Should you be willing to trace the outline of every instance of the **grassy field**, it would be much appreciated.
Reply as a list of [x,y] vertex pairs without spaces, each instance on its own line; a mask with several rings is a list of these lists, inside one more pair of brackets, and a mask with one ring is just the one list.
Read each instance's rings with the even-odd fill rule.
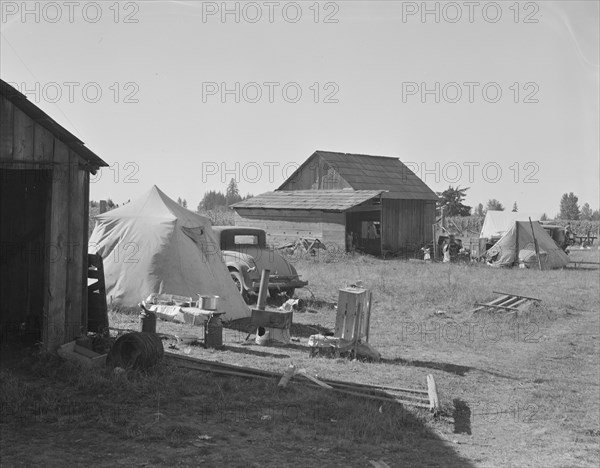
[[[224,349],[212,350],[170,339],[163,341],[168,352],[282,372],[291,363],[321,377],[357,382],[425,389],[427,373],[435,375],[443,410],[436,419],[426,411],[312,389],[292,382],[287,390],[277,391],[276,381],[223,377],[162,365],[153,372],[116,374],[105,371],[83,371],[49,357],[16,356],[10,365],[3,365],[0,399],[2,414],[2,466],[122,465],[133,466],[321,466],[373,466],[373,461],[393,467],[426,466],[453,467],[560,467],[597,466],[600,459],[600,370],[599,273],[598,269],[532,270],[500,270],[480,265],[452,265],[345,257],[298,260],[295,264],[310,286],[297,294],[309,304],[303,312],[294,312],[293,345],[266,347],[244,342],[252,329],[247,320],[231,324],[224,331]],[[374,292],[370,343],[382,354],[382,362],[374,363],[308,356],[307,338],[318,331],[333,331],[339,289],[360,280]],[[538,297],[542,301],[521,314],[471,314],[475,302],[486,302],[496,296],[495,291]],[[159,321],[158,331],[173,336],[201,334],[201,328]],[[113,311],[110,326],[122,329],[139,329],[138,317]],[[598,248],[571,252],[573,259],[598,262]]]

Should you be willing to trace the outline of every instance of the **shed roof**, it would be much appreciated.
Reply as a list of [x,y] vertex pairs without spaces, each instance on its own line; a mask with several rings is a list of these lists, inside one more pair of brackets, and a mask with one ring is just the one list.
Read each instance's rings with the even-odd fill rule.
[[310,190],[280,191],[268,192],[232,205],[233,209],[244,208],[280,209],[293,210],[314,210],[337,211],[344,211],[380,195],[384,190],[360,190],[344,189],[342,190]]
[[27,97],[5,81],[0,79],[0,94],[10,101],[34,121],[48,130],[58,139],[65,143],[68,147],[82,158],[88,162],[93,169],[109,165],[83,144],[83,142],[55,121],[47,114],[34,104],[26,98]]
[[[431,200],[436,201],[440,198],[412,171],[396,157],[390,157],[322,151],[318,150],[299,167],[288,179],[292,179],[310,162],[319,156],[338,172],[342,178],[346,180],[354,190],[379,190],[383,189],[386,191],[385,198],[421,200]],[[287,180],[280,186],[279,190],[285,189]]]

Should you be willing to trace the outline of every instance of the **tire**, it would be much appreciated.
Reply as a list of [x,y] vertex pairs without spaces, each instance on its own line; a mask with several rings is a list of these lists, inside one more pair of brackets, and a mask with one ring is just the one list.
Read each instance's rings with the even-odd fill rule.
[[295,288],[293,288],[291,289],[285,290],[283,291],[287,299],[292,299],[295,293]]
[[271,299],[275,299],[278,298],[282,291],[278,289],[269,289],[269,295]]
[[230,270],[231,277],[233,281],[241,295],[243,299],[246,304],[249,304],[249,295],[243,285],[243,280],[242,276],[239,272],[234,270]]

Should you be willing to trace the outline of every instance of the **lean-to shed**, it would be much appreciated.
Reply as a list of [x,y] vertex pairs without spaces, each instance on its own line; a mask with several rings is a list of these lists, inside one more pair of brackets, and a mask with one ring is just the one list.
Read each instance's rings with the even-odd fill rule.
[[71,340],[87,329],[87,256],[89,189],[90,175],[107,164],[84,145],[81,141],[60,125],[13,87],[0,79],[0,278],[0,328],[3,340],[13,335],[26,335],[42,342],[42,349],[53,352],[61,345]]

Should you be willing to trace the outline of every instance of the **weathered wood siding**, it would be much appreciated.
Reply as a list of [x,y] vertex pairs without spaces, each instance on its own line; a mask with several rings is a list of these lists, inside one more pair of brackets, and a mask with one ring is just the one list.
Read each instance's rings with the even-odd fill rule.
[[[44,250],[46,254],[43,259],[44,281],[43,290],[44,297],[42,335],[45,349],[52,351],[62,344],[73,339],[87,326],[87,220],[89,193],[89,173],[82,158],[45,128],[34,121],[4,96],[0,96],[0,169],[33,169],[46,170],[51,175]],[[2,304],[2,310],[12,307],[22,310],[22,304]],[[3,219],[1,223],[24,223],[19,219]],[[22,268],[27,268],[26,262]]]
[[234,218],[236,226],[258,227],[267,231],[267,243],[278,247],[293,242],[300,237],[319,239],[328,246],[345,249],[345,213],[326,212],[317,210],[294,210],[252,209],[238,209]]
[[311,160],[295,174],[292,175],[280,188],[280,190],[328,190],[351,188],[350,184],[342,178],[336,168],[331,165],[318,156]]
[[420,247],[424,244],[432,240],[432,226],[435,221],[435,202],[416,200],[402,200],[384,199],[382,209],[382,242],[384,250],[395,251]]

